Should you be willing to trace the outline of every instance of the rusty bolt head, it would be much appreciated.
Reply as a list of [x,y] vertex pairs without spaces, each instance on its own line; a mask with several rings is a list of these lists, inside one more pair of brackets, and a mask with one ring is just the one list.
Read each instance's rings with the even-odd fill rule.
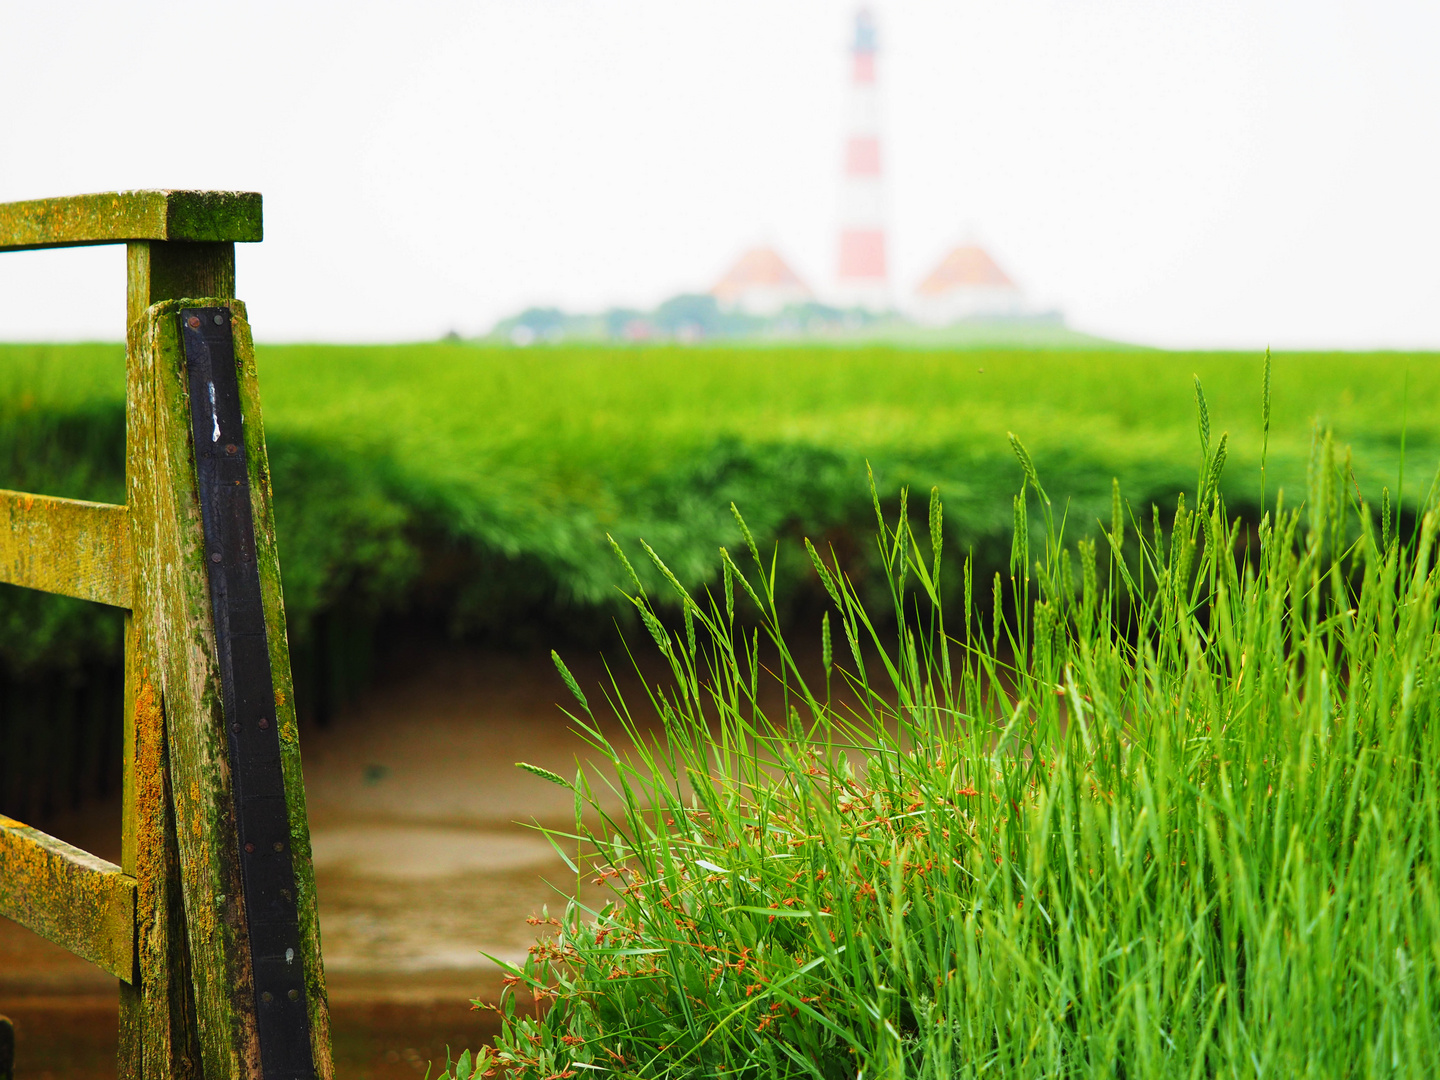
[[187,321],[187,325],[192,329],[198,329],[201,324],[198,316],[191,316]]
[[258,721],[258,726],[262,729],[268,729],[269,725],[269,721],[267,717],[263,717]]
[[273,850],[278,853],[284,850],[284,845],[282,841],[277,841],[273,843]]
[[288,991],[288,996],[291,1001],[298,1001],[299,997],[299,991],[296,989],[292,989]]
[[237,453],[238,447],[234,444],[227,444],[225,448],[227,454],[233,455],[233,454]]
[[264,991],[261,996],[263,1001],[267,1003],[273,1001],[273,994],[268,991]]
[[255,846],[253,842],[247,842],[244,846],[244,850],[248,853],[253,853],[255,850]]

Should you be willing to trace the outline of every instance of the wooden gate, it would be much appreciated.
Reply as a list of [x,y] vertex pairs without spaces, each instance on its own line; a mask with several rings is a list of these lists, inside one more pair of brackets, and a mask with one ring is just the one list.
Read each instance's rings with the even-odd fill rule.
[[262,240],[261,196],[252,192],[130,191],[0,205],[0,251],[118,243],[127,245],[126,504],[117,506],[0,490],[0,580],[126,609],[122,865],[114,865],[14,820],[0,816],[0,911],[119,978],[121,1078],[331,1080],[329,1022],[260,399],[249,322],[235,291],[234,243]]

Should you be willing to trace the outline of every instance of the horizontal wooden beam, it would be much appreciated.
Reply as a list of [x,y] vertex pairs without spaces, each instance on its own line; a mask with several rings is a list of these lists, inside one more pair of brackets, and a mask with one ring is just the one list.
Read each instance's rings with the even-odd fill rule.
[[0,490],[0,582],[8,583],[124,608],[131,607],[132,551],[127,507]]
[[260,242],[263,237],[261,194],[253,192],[170,190],[135,190],[6,203],[0,203],[0,251],[145,241],[232,242]]
[[136,880],[112,863],[0,814],[0,913],[129,983],[135,980],[135,926]]

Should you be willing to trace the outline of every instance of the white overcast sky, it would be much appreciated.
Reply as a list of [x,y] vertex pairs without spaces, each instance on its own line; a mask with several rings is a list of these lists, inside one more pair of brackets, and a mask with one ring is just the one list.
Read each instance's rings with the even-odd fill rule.
[[[266,242],[238,248],[239,287],[260,337],[276,340],[402,340],[478,331],[528,303],[648,305],[681,289],[705,289],[746,245],[773,242],[817,290],[833,277],[847,43],[854,4],[828,0],[488,0],[388,3],[0,3],[0,200],[133,187],[245,188],[265,193]],[[1170,0],[878,0],[893,273],[902,296],[957,239],[980,238],[1037,301],[1060,305],[1079,329],[1168,346],[1440,347],[1440,9],[1435,0]],[[122,337],[123,251],[103,249],[0,255],[0,340]]]

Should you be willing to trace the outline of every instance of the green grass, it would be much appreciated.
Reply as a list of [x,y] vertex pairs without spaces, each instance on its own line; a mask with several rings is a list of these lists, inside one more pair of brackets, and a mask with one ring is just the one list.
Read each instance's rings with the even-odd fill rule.
[[[1224,504],[1259,522],[1263,436],[1260,358],[1238,354],[868,348],[512,349],[419,345],[388,347],[269,346],[258,354],[296,662],[327,649],[354,658],[383,612],[425,609],[461,632],[544,637],[629,610],[673,663],[674,689],[651,703],[669,722],[666,740],[626,763],[623,811],[594,829],[600,872],[624,869],[613,908],[565,913],[559,937],[513,978],[556,997],[542,1021],[506,1001],[508,1063],[537,1077],[601,1066],[619,1074],[1120,1076],[1435,1075],[1440,921],[1432,859],[1439,843],[1433,516],[1413,530],[1440,451],[1440,370],[1433,355],[1277,355],[1265,478],[1272,518],[1235,534],[1209,488],[1175,528],[1176,493],[1197,493],[1193,372],[1206,386],[1213,453],[1228,430]],[[122,356],[115,346],[0,346],[0,485],[112,500],[123,497]],[[9,671],[87,670],[101,652],[118,659],[118,625],[87,608],[4,589],[0,655]],[[809,597],[827,608],[830,678],[805,685],[783,642]],[[866,462],[880,492],[942,491],[946,553],[936,571],[928,532],[895,525],[901,512],[924,521],[926,500],[883,499],[888,521],[877,549]],[[1023,474],[1004,437],[1020,431],[1051,501],[1040,514],[1035,483],[1018,524],[1014,495]],[[751,548],[727,506],[744,506],[763,571],[724,572],[713,551]],[[789,710],[755,707],[759,658],[786,680]],[[1379,523],[1383,484],[1398,491],[1404,443],[1403,546]],[[635,580],[608,552],[607,531],[633,554],[645,538],[676,574],[637,556]],[[1128,499],[1123,561],[1113,554],[1112,476]],[[741,642],[728,596],[769,643]],[[805,534],[823,551],[830,587],[798,541]],[[832,687],[860,703],[853,712],[833,708]]]
[[[1399,537],[1388,507],[1362,504],[1332,439],[1316,440],[1309,479],[1250,532],[1229,517],[1214,482],[1225,461],[1215,432],[1178,515],[1122,501],[1095,540],[1072,540],[1024,451],[1009,572],[992,583],[1005,600],[982,612],[970,598],[993,587],[964,566],[960,603],[944,604],[942,537],[950,508],[932,494],[928,522],[880,521],[877,550],[891,599],[884,632],[833,552],[808,552],[830,600],[820,666],[799,660],[788,644],[765,547],[722,558],[723,584],[703,593],[684,589],[652,551],[635,552],[665,583],[652,595],[634,578],[628,592],[672,676],[643,702],[609,701],[623,723],[610,733],[557,657],[577,704],[572,715],[601,768],[582,767],[573,780],[526,767],[576,792],[575,831],[551,832],[559,850],[580,851],[576,882],[596,874],[609,889],[602,906],[573,901],[507,981],[498,1043],[447,1067],[447,1075],[698,1077],[1432,1077],[1440,1067],[1440,905],[1435,860],[1440,847],[1440,638],[1437,633],[1436,513]],[[655,606],[661,595],[685,614],[662,625]],[[784,698],[767,707],[763,685],[778,678]],[[641,716],[661,716],[664,734],[650,736]]]
[[[1218,428],[1228,428],[1238,483],[1225,489],[1236,507],[1258,505],[1254,468],[1260,449],[1258,356],[1133,350],[913,349],[890,347],[485,347],[423,344],[384,347],[262,346],[258,354],[293,647],[356,657],[384,613],[416,612],[455,631],[510,640],[517,625],[595,636],[622,610],[604,536],[661,547],[687,585],[714,581],[714,547],[739,541],[727,504],[743,505],[761,541],[805,532],[860,551],[869,511],[863,471],[869,462],[881,491],[944,489],[955,553],[975,547],[981,565],[1000,565],[1006,556],[1015,465],[1004,450],[1004,431],[1023,431],[1057,498],[1072,500],[1071,529],[1089,530],[1108,507],[1110,479],[1118,475],[1137,502],[1171,499],[1188,477],[1195,438],[1191,374],[1202,376]],[[1305,480],[1310,424],[1316,418],[1356,449],[1357,479],[1369,499],[1398,472],[1402,416],[1408,400],[1409,501],[1421,497],[1440,447],[1440,369],[1433,355],[1296,354],[1276,356],[1270,482],[1293,490]],[[0,346],[0,485],[105,500],[123,496],[122,354],[118,346],[11,346]],[[95,618],[80,605],[59,606],[53,635],[23,641],[0,629],[0,653],[13,666],[79,663],[92,652]],[[779,570],[782,596],[819,598],[803,560],[789,557]]]

